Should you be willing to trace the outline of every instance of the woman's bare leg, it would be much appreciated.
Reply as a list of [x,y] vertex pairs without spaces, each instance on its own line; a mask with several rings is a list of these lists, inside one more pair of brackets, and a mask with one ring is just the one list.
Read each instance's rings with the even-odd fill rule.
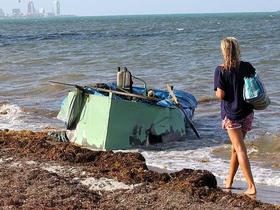
[[236,152],[238,162],[240,166],[248,186],[248,188],[245,192],[245,194],[247,194],[251,195],[256,194],[256,189],[253,178],[249,161],[247,154],[246,146],[245,145],[243,140],[244,136],[244,135],[241,129],[228,129],[228,134],[234,148]]
[[[232,188],[232,184],[233,184],[234,177],[238,169],[239,165],[238,159],[237,158],[237,154],[232,144],[231,151],[231,155],[230,166],[228,176],[225,183],[225,188],[230,188],[228,189]],[[243,131],[243,140],[245,139],[246,133],[247,132]]]
[[237,154],[233,146],[232,145],[231,151],[231,155],[230,166],[228,176],[225,183],[225,188],[229,188],[228,189],[232,188],[233,180],[239,166],[238,160],[237,158]]

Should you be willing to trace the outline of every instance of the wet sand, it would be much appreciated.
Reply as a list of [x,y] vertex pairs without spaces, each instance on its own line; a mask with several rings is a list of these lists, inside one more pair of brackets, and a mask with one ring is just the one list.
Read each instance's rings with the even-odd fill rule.
[[[280,189],[279,187],[256,184],[257,190],[257,192],[256,199],[266,203],[270,203],[280,205]],[[233,188],[235,188],[231,191],[234,193],[240,194],[246,190],[246,186],[247,187],[245,182],[238,181],[234,181]],[[221,179],[217,179],[218,185],[219,187],[223,188],[223,182]]]
[[[260,184],[256,184],[257,189],[257,193],[258,192],[256,196],[252,196],[252,199],[258,200],[265,203],[275,204],[280,206],[280,188],[273,186],[262,185]],[[246,183],[241,181],[234,181],[233,188],[231,191],[233,193],[238,194],[242,194],[246,189]],[[149,166],[148,167],[149,169],[153,171],[155,171],[159,173],[173,173],[167,170],[155,167]],[[229,190],[224,189],[224,185],[223,180],[216,177],[217,182],[217,186],[226,192],[229,192]]]
[[217,186],[217,181],[213,174],[207,171],[186,169],[175,173],[160,173],[149,170],[142,155],[138,153],[130,153],[93,151],[78,147],[70,143],[56,142],[44,133],[35,133],[28,131],[19,132],[9,131],[0,131],[0,208],[5,209],[224,209],[226,205],[228,209],[280,209],[278,206],[257,201],[246,196],[225,192]]

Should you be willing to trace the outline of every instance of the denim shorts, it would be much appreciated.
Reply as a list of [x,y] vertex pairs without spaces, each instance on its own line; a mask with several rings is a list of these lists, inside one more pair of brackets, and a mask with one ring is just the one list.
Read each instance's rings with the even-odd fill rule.
[[241,131],[247,132],[251,130],[252,128],[252,124],[254,116],[254,112],[253,112],[247,116],[243,119],[237,120],[231,120],[226,117],[225,118],[222,122],[222,128],[226,130],[229,129],[236,129],[240,128],[243,130]]

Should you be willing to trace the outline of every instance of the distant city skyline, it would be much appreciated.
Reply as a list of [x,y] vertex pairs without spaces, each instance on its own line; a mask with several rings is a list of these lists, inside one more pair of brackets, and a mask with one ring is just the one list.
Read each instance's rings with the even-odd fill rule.
[[[188,13],[211,13],[244,12],[261,12],[280,11],[280,0],[268,0],[270,1],[262,0],[237,0],[233,1],[213,0],[205,1],[207,0],[116,0],[79,0],[81,1],[73,0],[60,0],[60,3],[63,7],[62,15],[69,14],[84,16],[122,15],[147,14],[165,14]],[[27,13],[27,6],[28,0],[0,0],[0,8],[6,13],[11,13],[13,9],[19,9],[23,12]],[[53,0],[33,0],[35,8],[44,9],[47,11],[53,11]]]
[[[17,4],[9,11],[5,11],[4,9],[0,7],[0,17],[43,17],[56,16],[60,16],[61,14],[61,9],[60,0],[51,0],[50,4],[49,5],[45,5],[43,6],[48,6],[48,10],[44,7],[37,7],[39,6],[35,4],[36,0],[16,0]],[[4,6],[1,3],[0,6]],[[0,2],[2,1],[4,0],[0,0]]]

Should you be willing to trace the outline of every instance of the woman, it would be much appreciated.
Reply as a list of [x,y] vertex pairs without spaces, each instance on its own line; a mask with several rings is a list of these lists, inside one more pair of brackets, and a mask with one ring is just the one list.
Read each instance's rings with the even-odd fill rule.
[[227,37],[221,41],[221,49],[224,61],[224,63],[216,68],[214,78],[214,89],[216,93],[216,97],[221,100],[221,116],[223,121],[222,124],[223,129],[227,130],[228,135],[232,144],[230,167],[228,176],[225,182],[225,186],[227,189],[231,189],[234,177],[239,166],[240,165],[243,175],[247,183],[248,187],[244,193],[250,195],[256,194],[256,189],[253,178],[245,144],[243,143],[247,132],[251,130],[254,114],[252,105],[249,104],[244,101],[243,96],[244,77],[255,74],[255,69],[250,63],[241,61],[240,58],[240,48],[237,40],[233,37]]

